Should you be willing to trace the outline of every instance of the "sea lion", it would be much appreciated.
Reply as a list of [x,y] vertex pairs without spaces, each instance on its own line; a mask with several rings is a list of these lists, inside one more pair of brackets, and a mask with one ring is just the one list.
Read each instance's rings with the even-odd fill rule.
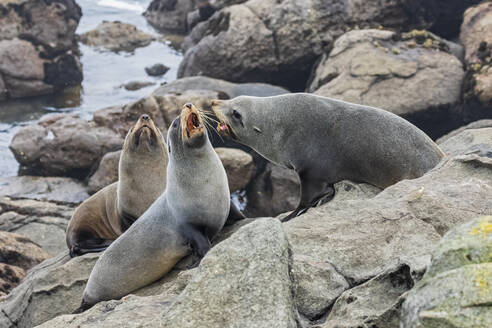
[[167,147],[163,137],[151,118],[144,113],[126,136],[119,162],[119,181],[105,187],[93,195],[77,207],[68,225],[66,236],[66,242],[72,257],[90,252],[96,252],[104,250],[134,222],[164,191],[166,186],[166,171],[168,159]]
[[403,179],[413,179],[421,176],[436,165],[444,155],[435,143],[422,131],[404,119],[387,111],[371,107],[354,104],[306,93],[299,93],[268,97],[256,97],[242,96],[229,100],[213,100],[212,109],[219,121],[218,128],[219,132],[229,136],[239,142],[252,148],[269,161],[294,170],[299,174],[301,194],[299,206],[283,220],[287,221],[315,204],[321,197],[334,193],[333,184],[345,179],[374,185],[380,188],[385,188]]
[[193,105],[186,103],[179,117],[174,120],[168,132],[169,161],[167,169],[167,186],[165,191],[131,227],[109,246],[96,263],[91,273],[85,289],[81,306],[75,313],[83,311],[99,301],[117,299],[160,278],[173,268],[178,261],[189,253],[190,249],[201,257],[211,248],[210,240],[224,227],[230,208],[230,197],[226,172],[218,156],[215,152],[208,138],[206,129],[199,113]]

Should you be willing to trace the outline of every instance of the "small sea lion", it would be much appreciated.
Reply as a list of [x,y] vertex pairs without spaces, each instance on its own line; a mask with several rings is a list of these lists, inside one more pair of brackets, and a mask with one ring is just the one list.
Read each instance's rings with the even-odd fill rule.
[[354,104],[306,93],[299,93],[268,97],[256,97],[242,96],[229,100],[213,100],[212,109],[219,121],[218,131],[252,148],[268,160],[287,168],[293,169],[298,173],[301,185],[301,199],[298,207],[283,220],[286,221],[296,216],[317,203],[320,198],[334,193],[333,184],[345,179],[374,185],[380,188],[385,188],[403,179],[413,179],[421,176],[436,165],[444,155],[437,145],[422,131],[404,119],[387,111],[371,107]]
[[225,223],[230,209],[230,197],[226,172],[219,158],[208,139],[207,132],[199,112],[192,104],[186,104],[179,117],[174,120],[168,132],[169,161],[167,169],[167,186],[165,191],[132,226],[107,248],[95,264],[85,289],[82,304],[74,313],[82,312],[96,303],[104,300],[117,299],[160,278],[173,268],[180,259],[190,253],[190,249],[200,257],[204,256],[211,246],[210,240],[221,230]]
[[96,252],[104,250],[119,236],[132,225],[135,220],[164,192],[166,185],[166,170],[168,161],[167,146],[160,131],[148,115],[144,114],[139,119],[134,127],[130,129],[125,139],[119,163],[119,181],[105,187],[93,195],[76,208],[67,228],[66,241],[72,257],[90,252]]

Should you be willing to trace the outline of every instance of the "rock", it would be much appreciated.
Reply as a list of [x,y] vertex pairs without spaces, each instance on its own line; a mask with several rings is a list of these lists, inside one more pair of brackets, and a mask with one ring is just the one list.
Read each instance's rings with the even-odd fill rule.
[[312,66],[320,55],[331,48],[333,41],[347,30],[356,27],[376,27],[383,25],[388,28],[408,31],[414,28],[431,28],[444,31],[449,29],[447,25],[443,28],[438,27],[442,20],[460,20],[464,9],[479,0],[470,1],[465,5],[459,0],[444,4],[441,0],[425,1],[404,0],[400,1],[388,1],[383,4],[378,1],[356,1],[334,2],[301,0],[303,1],[250,0],[242,4],[223,8],[206,21],[196,25],[184,42],[185,55],[178,72],[179,77],[202,75],[238,82],[246,82],[261,81],[285,86],[292,90],[303,90]]
[[432,137],[437,137],[457,127],[461,121],[461,117],[456,109],[461,100],[461,87],[464,75],[463,65],[455,56],[450,53],[449,46],[440,39],[425,31],[414,31],[402,34],[381,30],[355,30],[347,33],[337,39],[330,54],[322,57],[313,74],[308,91],[319,95],[384,109],[403,117],[416,125]]
[[399,317],[402,300],[401,295],[406,292],[414,286],[414,279],[412,276],[410,267],[405,264],[401,264],[389,269],[366,282],[345,292],[338,298],[330,312],[325,322],[319,328],[344,327],[373,327],[389,328],[398,327],[399,323]]
[[48,258],[48,254],[44,251],[35,243],[29,239],[18,234],[4,231],[0,231],[0,263],[3,263],[16,266],[26,270],[30,269],[30,268]]
[[[467,155],[453,158],[447,158],[435,169],[418,179],[401,181],[376,195],[369,193],[365,196],[347,197],[351,192],[337,200],[337,196],[346,189],[338,187],[334,200],[322,206],[310,209],[304,214],[284,224],[285,229],[294,254],[293,270],[300,266],[306,270],[306,266],[311,265],[313,270],[318,270],[318,263],[328,263],[349,283],[351,294],[354,287],[361,286],[369,280],[382,275],[403,263],[408,267],[404,269],[405,282],[410,286],[398,285],[389,293],[387,288],[366,286],[358,292],[378,301],[369,302],[363,301],[347,306],[341,303],[333,308],[328,317],[334,326],[348,318],[367,323],[367,318],[380,323],[390,317],[394,319],[399,313],[398,297],[411,287],[409,275],[416,281],[422,275],[430,261],[430,254],[442,235],[453,227],[484,213],[492,213],[492,201],[489,196],[492,191],[492,161],[488,158],[480,157],[476,155]],[[333,301],[333,296],[319,293],[317,303],[325,302],[323,307],[311,306],[305,316],[317,318],[323,317]],[[321,281],[316,275],[299,279],[298,284],[335,284],[340,280],[336,275],[332,282],[326,280],[327,274]],[[329,320],[326,327],[332,327]],[[303,259],[299,264],[296,258]],[[343,296],[336,301],[342,302]]]
[[154,85],[156,83],[145,81],[132,81],[121,85],[120,87],[125,89],[129,91],[134,91],[139,90],[146,87]]
[[160,76],[165,74],[170,68],[167,66],[163,64],[158,63],[148,67],[145,67],[145,69],[146,73],[150,76]]
[[492,127],[483,127],[485,128],[471,129],[466,129],[456,135],[451,137],[439,144],[440,147],[447,155],[452,156],[460,154],[475,154],[484,157],[492,158]]
[[248,203],[246,211],[248,217],[271,216],[275,216],[285,212],[292,211],[298,206],[300,194],[300,187],[298,177],[294,171],[269,163],[268,163],[264,171],[255,178],[248,189],[247,194]]
[[405,328],[418,327],[488,327],[492,321],[492,293],[490,289],[492,285],[492,217],[488,216],[472,220],[450,231],[444,236],[434,252],[432,262],[428,271],[416,287],[409,292],[403,305],[402,312],[401,327]]
[[37,244],[41,246],[43,250],[47,252],[49,256],[53,256],[62,251],[66,250],[65,235],[66,228],[74,210],[74,205],[61,205],[50,202],[27,199],[22,199],[14,200],[7,197],[0,197],[0,231],[14,232],[28,238]]
[[0,3],[0,99],[25,97],[41,95],[55,92],[67,87],[80,84],[82,80],[82,70],[76,50],[77,44],[75,37],[75,31],[81,16],[81,8],[72,0],[57,0],[46,2],[42,2],[31,0],[7,0]]
[[178,1],[174,0],[153,0],[145,12],[144,15],[149,23],[158,29],[165,32],[184,33],[191,30],[198,22],[207,20],[215,11],[227,6],[247,1],[245,0],[182,0]]
[[492,11],[492,2],[486,1],[474,7],[470,8],[465,12],[464,19],[461,29],[460,39],[464,46],[466,51],[466,62],[468,70],[463,89],[464,115],[467,122],[483,118],[492,118]]
[[436,144],[441,144],[448,140],[450,138],[455,136],[468,129],[477,129],[489,127],[492,127],[492,120],[488,120],[484,119],[486,120],[481,120],[470,123],[457,129],[452,131],[436,140]]
[[103,156],[96,171],[89,179],[87,188],[89,193],[93,194],[110,184],[118,181],[118,170],[119,160],[121,155],[121,151],[116,151],[107,153]]
[[[126,297],[121,300],[101,303],[81,315],[72,315],[62,316],[46,323],[42,327],[100,327],[106,325],[114,326],[123,324],[131,318],[132,325],[144,325],[150,327],[264,327],[297,327],[289,273],[291,260],[288,242],[278,221],[270,219],[260,219],[239,229],[233,236],[217,245],[205,256],[179,296],[171,297],[166,293],[146,298],[132,296]],[[137,308],[138,315],[129,315],[128,310]]]
[[89,197],[85,187],[82,183],[70,178],[56,177],[19,176],[18,176],[0,178],[0,196],[9,196],[17,198],[25,198],[77,204],[80,203]]
[[136,48],[148,46],[154,39],[151,35],[137,29],[134,25],[117,21],[112,22],[104,21],[93,30],[83,33],[80,37],[81,42],[87,45],[116,52],[122,51],[133,52]]
[[251,180],[253,176],[255,168],[252,156],[242,150],[230,148],[215,148],[215,150],[219,156],[226,171],[229,184],[229,188],[231,192],[243,189],[245,189]]
[[26,270],[14,265],[4,264],[6,263],[0,263],[0,297],[5,295],[9,293],[11,289],[18,285],[23,278],[24,278],[26,274]]
[[154,96],[162,96],[171,93],[183,93],[190,90],[205,90],[217,92],[221,94],[221,99],[227,98],[228,99],[234,98],[241,95],[250,96],[265,97],[279,95],[289,93],[289,91],[281,87],[271,85],[263,83],[234,83],[223,80],[202,76],[198,76],[192,77],[181,78],[167,84],[163,85],[154,91]]
[[84,178],[99,161],[105,153],[120,149],[124,139],[108,128],[89,122],[71,114],[58,114],[47,117],[36,124],[25,127],[15,134],[11,142],[10,147],[17,161],[22,165],[36,174],[66,176],[80,178]]

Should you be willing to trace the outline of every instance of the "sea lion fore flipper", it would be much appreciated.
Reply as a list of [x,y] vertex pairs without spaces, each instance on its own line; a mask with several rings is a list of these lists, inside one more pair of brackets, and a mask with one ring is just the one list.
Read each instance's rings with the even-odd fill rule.
[[73,259],[73,257],[82,255],[87,253],[100,252],[105,250],[114,240],[108,239],[92,238],[94,239],[88,239],[75,243],[70,249],[70,255]]

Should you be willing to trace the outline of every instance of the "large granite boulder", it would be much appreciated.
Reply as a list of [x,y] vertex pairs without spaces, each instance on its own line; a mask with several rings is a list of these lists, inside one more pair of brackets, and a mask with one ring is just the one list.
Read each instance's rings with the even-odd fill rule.
[[84,33],[80,37],[80,41],[85,44],[96,48],[109,50],[114,52],[123,51],[131,52],[140,47],[144,47],[150,44],[154,39],[154,37],[136,28],[134,25],[117,21],[112,22],[104,21],[94,29]]
[[[407,31],[416,28],[431,28],[438,32],[439,21],[448,19],[460,21],[464,9],[479,0],[467,1],[466,5],[460,1],[444,2],[440,0],[423,1],[403,0],[382,2],[375,0],[361,2],[357,0],[344,1],[272,0],[251,0],[241,4],[223,8],[206,21],[198,24],[186,39],[184,45],[186,52],[178,73],[179,77],[201,75],[205,75],[237,82],[260,81],[286,86],[295,90],[303,90],[311,69],[317,58],[330,48],[335,39],[352,27],[384,27]],[[448,30],[448,25],[442,30]]]
[[438,137],[458,126],[461,121],[460,113],[457,109],[461,101],[461,86],[465,74],[462,63],[453,53],[459,46],[446,42],[430,33],[416,30],[408,33],[398,34],[394,32],[381,30],[355,30],[346,33],[337,39],[331,52],[322,56],[312,75],[308,91],[319,95],[384,109],[405,118],[419,127],[432,137]]
[[72,114],[58,114],[47,117],[36,124],[22,128],[12,139],[10,147],[17,161],[32,172],[36,174],[66,176],[81,178],[86,177],[93,167],[105,153],[120,149],[123,143],[123,138],[110,129],[82,119]]
[[27,238],[15,233],[0,231],[0,295],[9,293],[11,289],[15,287],[24,277],[28,269],[48,258],[48,254],[43,250],[38,245]]
[[0,2],[0,99],[25,97],[51,93],[68,86],[80,84],[82,77],[82,70],[76,50],[77,46],[75,33],[81,14],[81,8],[72,0],[37,1],[31,0],[8,0]]
[[463,126],[457,129],[452,131],[436,140],[436,143],[440,145],[445,142],[452,137],[453,137],[468,129],[479,129],[483,128],[492,127],[492,120],[490,119],[485,119],[483,120],[478,120]]
[[93,194],[100,190],[106,186],[118,181],[119,162],[121,154],[121,150],[117,151],[111,152],[105,154],[102,158],[97,169],[93,175],[89,179],[87,188],[89,193]]
[[492,2],[488,1],[484,1],[483,3],[475,7],[470,8],[465,12],[464,19],[461,29],[460,39],[464,46],[466,51],[466,62],[468,70],[466,80],[464,86],[464,113],[466,121],[470,121],[482,118],[492,118]]
[[455,135],[450,137],[439,144],[440,148],[448,155],[453,156],[459,154],[476,154],[480,156],[492,158],[492,150],[489,145],[492,143],[492,125],[489,127],[470,129],[466,129]]
[[409,292],[403,305],[401,328],[457,327],[470,328],[489,327],[492,319],[492,216],[485,216],[470,221],[448,232],[443,238],[434,252],[431,265],[423,278],[414,289]]
[[85,186],[80,182],[72,178],[56,177],[22,176],[13,176],[11,177],[4,177],[0,178],[0,196],[10,196],[16,198],[24,198],[77,204],[80,203],[89,197]]
[[74,205],[70,204],[62,205],[51,202],[28,199],[12,199],[8,197],[0,197],[0,231],[14,232],[28,238],[40,246],[49,256],[53,256],[66,249],[65,234],[68,222],[72,215],[74,210]]

